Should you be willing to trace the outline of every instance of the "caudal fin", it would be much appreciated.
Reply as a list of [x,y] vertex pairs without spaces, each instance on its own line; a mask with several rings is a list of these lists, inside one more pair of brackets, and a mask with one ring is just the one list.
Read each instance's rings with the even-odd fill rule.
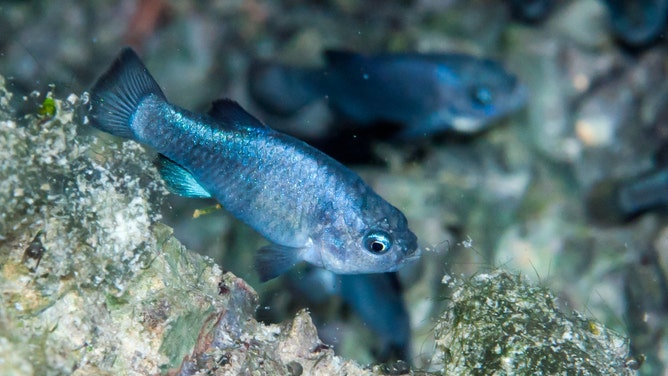
[[310,102],[316,99],[317,96],[312,87],[314,83],[309,79],[309,75],[312,71],[307,69],[290,67],[278,64],[255,61],[249,69],[248,78],[249,92],[254,101],[260,105],[265,111],[282,116],[289,116],[294,114]]
[[127,46],[120,53],[109,69],[100,77],[91,89],[91,107],[88,117],[94,127],[119,137],[134,138],[134,134],[130,126],[132,118],[141,101],[147,96],[152,94],[160,98],[165,99],[164,95],[158,85],[134,51]]

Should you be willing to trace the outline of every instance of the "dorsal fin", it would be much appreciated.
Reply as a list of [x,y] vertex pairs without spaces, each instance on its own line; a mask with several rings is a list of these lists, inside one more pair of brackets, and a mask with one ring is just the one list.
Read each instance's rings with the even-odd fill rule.
[[215,119],[222,125],[227,126],[234,126],[252,128],[268,128],[267,126],[243,109],[237,102],[230,99],[225,98],[223,99],[219,99],[212,102],[212,107],[208,114]]

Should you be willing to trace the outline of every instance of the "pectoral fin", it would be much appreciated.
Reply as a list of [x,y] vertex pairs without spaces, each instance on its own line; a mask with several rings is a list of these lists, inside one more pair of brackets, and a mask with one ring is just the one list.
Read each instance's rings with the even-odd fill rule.
[[255,268],[259,275],[262,282],[265,282],[274,278],[286,272],[302,260],[300,255],[302,248],[292,247],[273,244],[263,247],[258,250],[255,260]]
[[203,198],[210,198],[211,194],[203,187],[199,183],[190,172],[180,165],[162,154],[159,154],[158,159],[156,163],[161,176],[165,182],[169,191],[175,194],[186,197]]

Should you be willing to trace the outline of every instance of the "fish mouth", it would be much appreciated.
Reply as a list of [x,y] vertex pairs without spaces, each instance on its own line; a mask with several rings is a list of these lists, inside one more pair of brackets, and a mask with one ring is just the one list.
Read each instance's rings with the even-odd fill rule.
[[402,262],[402,266],[407,264],[411,264],[415,262],[420,259],[422,253],[421,249],[418,247],[411,251],[413,252],[407,253]]
[[451,125],[453,129],[459,132],[464,133],[474,133],[482,129],[485,123],[479,119],[474,117],[466,117],[462,116],[456,118],[451,121]]

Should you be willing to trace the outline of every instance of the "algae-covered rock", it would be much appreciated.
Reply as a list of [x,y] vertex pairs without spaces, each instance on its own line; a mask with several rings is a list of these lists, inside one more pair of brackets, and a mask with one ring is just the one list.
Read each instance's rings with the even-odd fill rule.
[[443,281],[453,288],[450,304],[435,328],[437,351],[433,361],[443,365],[443,374],[452,375],[632,375],[637,361],[628,357],[628,341],[622,336],[576,313],[566,314],[557,307],[556,299],[545,288],[533,286],[520,276],[501,271],[487,274],[480,274],[466,281],[452,279]]
[[0,205],[3,209],[0,220],[0,375],[65,375],[230,374],[288,374],[292,373],[361,374],[367,373],[353,363],[337,358],[331,349],[321,344],[308,313],[302,312],[285,325],[263,325],[253,318],[258,299],[255,291],[242,280],[221,270],[212,260],[186,250],[173,236],[170,228],[158,222],[160,216],[155,209],[164,191],[149,155],[135,142],[116,143],[113,139],[78,135],[75,111],[80,99],[72,95],[65,101],[46,96],[53,111],[35,111],[35,116],[18,119],[9,112],[10,94],[1,88],[0,98]]

